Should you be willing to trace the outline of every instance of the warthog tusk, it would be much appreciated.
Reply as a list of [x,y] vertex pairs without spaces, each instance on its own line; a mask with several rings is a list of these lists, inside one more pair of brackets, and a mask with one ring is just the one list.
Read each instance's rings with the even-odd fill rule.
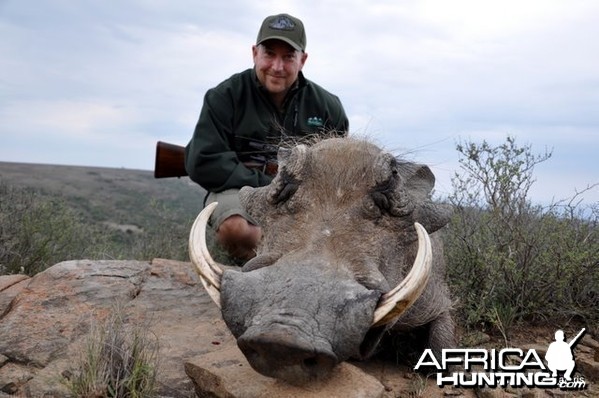
[[421,224],[415,223],[414,225],[418,235],[418,252],[412,268],[406,277],[393,289],[382,296],[375,310],[373,322],[372,326],[382,326],[396,319],[403,313],[416,301],[423,291],[427,284],[432,270],[432,252],[430,239],[426,230]]
[[213,202],[205,207],[200,213],[196,219],[191,229],[189,241],[189,247],[190,259],[195,266],[203,286],[217,306],[221,309],[220,288],[220,283],[223,271],[223,266],[213,260],[206,245],[206,228],[208,221],[218,202]]

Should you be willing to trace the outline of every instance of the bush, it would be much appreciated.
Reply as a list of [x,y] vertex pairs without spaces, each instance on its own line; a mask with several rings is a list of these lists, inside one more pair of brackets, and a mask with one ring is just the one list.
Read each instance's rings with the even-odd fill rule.
[[142,259],[150,260],[157,257],[166,258],[183,261],[188,261],[188,249],[189,233],[193,220],[190,216],[186,223],[179,222],[180,217],[176,217],[174,211],[165,206],[162,202],[156,201],[151,201],[149,208],[149,219],[152,220],[144,230],[143,234],[134,235],[131,240],[128,254],[129,258]]
[[578,198],[582,193],[576,194],[570,200],[554,203],[546,207],[532,204],[528,199],[528,192],[534,182],[533,171],[536,165],[549,159],[552,153],[533,155],[530,146],[519,147],[511,136],[502,144],[494,148],[485,142],[457,144],[460,155],[461,173],[456,173],[452,180],[453,192],[449,199],[456,209],[446,235],[446,252],[451,286],[460,302],[463,323],[469,327],[494,325],[506,336],[513,323],[519,320],[569,320],[573,318],[584,321],[597,319],[599,315],[596,310],[599,304],[599,239],[597,207],[582,207]]
[[153,200],[144,210],[146,224],[139,228],[139,232],[119,229],[97,220],[90,220],[80,212],[82,205],[67,202],[65,198],[44,194],[39,191],[11,186],[0,182],[0,275],[20,273],[32,276],[61,261],[86,258],[91,259],[123,259],[150,260],[156,257],[167,258],[184,261],[188,260],[187,245],[192,218],[182,224],[180,216],[160,202]]
[[95,248],[101,251],[105,244],[101,231],[89,227],[61,198],[44,196],[33,190],[13,187],[0,183],[0,275],[5,274],[21,273],[32,275],[45,269],[49,266],[64,260],[82,258],[90,254],[90,248]]

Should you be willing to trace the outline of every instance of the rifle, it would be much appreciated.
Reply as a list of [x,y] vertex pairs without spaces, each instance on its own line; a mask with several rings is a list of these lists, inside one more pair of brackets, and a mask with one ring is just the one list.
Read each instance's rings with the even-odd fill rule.
[[188,175],[188,174],[185,168],[185,147],[160,141],[157,141],[156,152],[154,174],[154,178],[183,177]]
[[[185,166],[185,147],[174,144],[158,141],[156,148],[156,153],[154,173],[154,178],[184,177],[188,175]],[[275,176],[278,170],[278,165],[276,159],[271,159],[265,156],[253,156],[247,161],[242,162],[245,167],[261,170],[268,175]],[[252,147],[260,144],[251,142]]]
[[586,328],[582,328],[582,329],[578,334],[578,335],[573,338],[568,344],[571,349],[576,343],[577,343],[579,338],[583,335],[586,330]]

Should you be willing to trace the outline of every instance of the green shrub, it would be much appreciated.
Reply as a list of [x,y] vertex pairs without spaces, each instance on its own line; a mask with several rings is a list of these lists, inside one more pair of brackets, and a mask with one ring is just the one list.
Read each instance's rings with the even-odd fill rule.
[[134,235],[132,237],[127,255],[130,258],[151,260],[153,258],[166,258],[183,261],[188,261],[188,248],[189,234],[193,220],[194,214],[190,215],[185,222],[181,222],[175,211],[166,206],[162,202],[152,201],[148,209],[148,225],[144,230],[143,235]]
[[456,173],[453,179],[453,193],[449,199],[456,209],[446,235],[446,253],[451,286],[459,301],[462,322],[467,326],[495,326],[507,339],[511,326],[520,320],[569,320],[575,318],[581,321],[596,320],[599,316],[596,309],[599,305],[599,239],[597,206],[581,206],[578,193],[571,200],[554,203],[546,207],[532,204],[528,198],[529,189],[534,183],[533,172],[534,166],[551,158],[551,152],[533,156],[530,146],[519,147],[511,136],[503,144],[493,148],[485,142],[459,144],[461,173]]
[[[65,198],[53,195],[48,195],[36,190],[11,186],[0,182],[0,275],[6,274],[23,273],[31,276],[61,261],[86,258],[91,259],[126,259],[149,260],[156,257],[167,258],[184,261],[188,261],[188,236],[194,216],[185,217],[176,210],[156,200],[149,200],[149,205],[138,211],[143,214],[144,224],[139,226],[138,231],[116,228],[105,222],[87,217],[89,204],[84,198]],[[139,204],[131,207],[136,208],[143,207]]]
[[45,196],[31,189],[17,188],[0,183],[0,274],[24,273],[29,275],[33,275],[60,261],[85,257],[89,254],[92,247],[101,250],[105,243],[101,231],[87,225],[83,221],[61,198]]

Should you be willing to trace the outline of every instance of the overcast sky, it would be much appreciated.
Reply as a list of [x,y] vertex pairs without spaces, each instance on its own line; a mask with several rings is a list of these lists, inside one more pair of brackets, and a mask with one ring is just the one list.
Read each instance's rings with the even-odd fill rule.
[[[303,19],[308,38],[305,76],[340,96],[349,117],[352,134],[371,136],[379,144],[398,153],[410,153],[410,159],[430,164],[437,177],[437,189],[440,194],[451,192],[450,176],[459,169],[456,142],[469,140],[499,145],[510,134],[522,145],[529,143],[536,154],[552,149],[553,157],[535,168],[536,183],[531,195],[534,202],[546,203],[572,195],[599,180],[599,0],[393,0],[385,1],[359,0],[245,1],[181,0],[0,0],[0,161],[153,169],[155,144],[159,140],[186,145],[193,131],[206,90],[233,74],[252,66],[251,48],[263,17],[284,11]],[[599,202],[599,186],[584,194],[587,203]]]

